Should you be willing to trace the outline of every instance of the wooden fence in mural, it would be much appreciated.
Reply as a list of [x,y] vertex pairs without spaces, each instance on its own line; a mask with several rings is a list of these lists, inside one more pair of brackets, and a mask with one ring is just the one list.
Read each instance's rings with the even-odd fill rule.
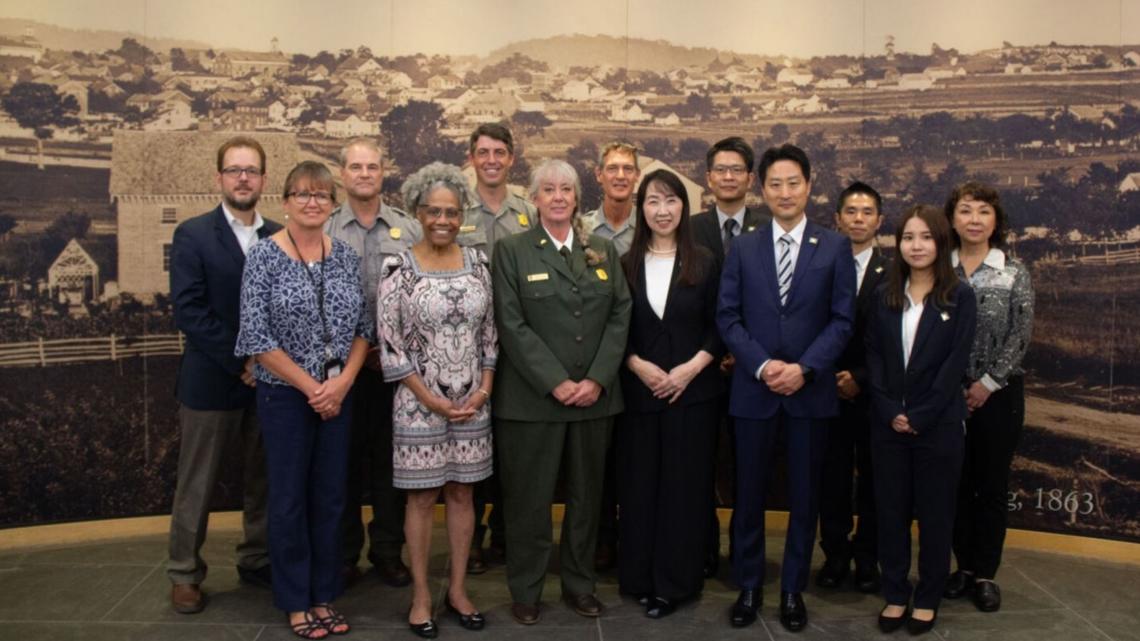
[[0,344],[0,367],[30,367],[116,360],[133,357],[181,355],[185,346],[182,333],[136,336],[115,336],[85,338],[40,340]]

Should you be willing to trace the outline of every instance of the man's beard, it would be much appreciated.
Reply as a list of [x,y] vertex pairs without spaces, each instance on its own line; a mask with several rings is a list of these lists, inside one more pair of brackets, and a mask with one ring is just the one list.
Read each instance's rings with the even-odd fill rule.
[[223,200],[230,209],[245,212],[254,210],[259,199],[259,194],[252,195],[243,200],[238,200],[234,197],[228,194],[223,194]]

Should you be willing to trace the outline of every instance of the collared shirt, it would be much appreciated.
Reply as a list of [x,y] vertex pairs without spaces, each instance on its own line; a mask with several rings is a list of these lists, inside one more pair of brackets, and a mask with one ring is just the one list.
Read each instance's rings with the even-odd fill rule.
[[258,239],[258,230],[264,226],[264,221],[258,212],[254,212],[253,224],[248,226],[234,216],[223,201],[222,206],[223,212],[242,250],[243,254],[248,255],[249,250]]
[[422,228],[418,221],[399,210],[383,203],[371,228],[363,227],[348,202],[343,202],[332,214],[324,229],[331,237],[346,242],[361,260],[360,275],[369,317],[375,319],[375,306],[383,262],[386,257],[399,254],[422,238]]
[[588,229],[593,233],[612,241],[619,256],[627,253],[632,243],[635,228],[634,224],[637,214],[636,207],[631,208],[630,214],[623,223],[616,228],[611,225],[604,213],[604,207],[600,207],[583,215]]
[[903,361],[904,367],[908,365],[924,307],[924,301],[915,303],[909,292],[909,277],[904,285],[904,293],[907,303],[901,317],[901,332],[903,351]]
[[537,211],[532,203],[510,192],[504,200],[498,211],[493,211],[480,200],[476,190],[474,200],[465,210],[464,220],[456,241],[462,246],[474,247],[484,252],[489,260],[493,255],[494,244],[499,239],[531,229],[538,221]]
[[873,253],[873,246],[868,248],[854,255],[854,259],[856,267],[857,280],[856,295],[860,291],[870,259]]
[[572,225],[569,229],[569,231],[565,241],[561,242],[556,239],[544,225],[543,229],[554,245],[555,249],[560,252],[563,247],[568,247],[573,250],[574,233]]
[[779,261],[780,249],[780,238],[786,233],[790,235],[792,241],[790,249],[790,255],[794,278],[794,271],[796,264],[806,226],[807,220],[805,214],[800,220],[791,230],[787,232],[774,220],[772,221],[774,255],[777,262]]
[[647,251],[644,261],[644,272],[646,283],[646,296],[651,308],[659,318],[663,318],[669,292],[676,255],[658,257]]
[[1009,377],[1023,374],[1021,364],[1031,339],[1034,305],[1034,296],[1029,272],[1018,259],[1006,256],[999,248],[990,248],[981,265],[967,279],[956,249],[951,253],[951,262],[960,278],[968,282],[975,292],[978,306],[976,333],[966,374],[967,378],[980,382],[992,393],[1006,386]]
[[729,215],[724,212],[717,206],[715,209],[718,221],[718,226],[723,237],[724,226],[727,220],[732,219],[737,223],[733,231],[733,237],[738,236],[745,231],[744,226],[744,221],[747,208],[743,206],[735,215]]

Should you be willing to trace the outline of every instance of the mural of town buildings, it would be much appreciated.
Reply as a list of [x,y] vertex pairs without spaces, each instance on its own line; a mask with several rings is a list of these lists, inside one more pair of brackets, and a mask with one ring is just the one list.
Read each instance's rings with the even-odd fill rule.
[[[1015,527],[1140,541],[1140,0],[1091,0],[1081,3],[866,0],[862,2],[719,2],[715,12],[681,0],[601,2],[413,0],[352,1],[301,15],[259,0],[236,6],[205,0],[191,8],[150,0],[114,0],[106,3],[50,2],[8,4],[0,19],[0,526],[167,512],[172,494],[178,442],[172,389],[181,338],[173,326],[168,295],[168,250],[175,225],[215,205],[213,150],[235,132],[257,136],[270,154],[262,213],[277,216],[283,175],[300,159],[334,163],[339,146],[349,136],[378,136],[387,150],[385,190],[394,205],[402,178],[432,159],[463,163],[465,136],[477,123],[507,121],[520,141],[511,182],[524,185],[529,167],[542,157],[566,158],[583,176],[585,209],[601,199],[593,174],[598,147],[615,138],[633,141],[643,151],[642,168],[666,166],[685,176],[694,205],[706,204],[704,154],[711,141],[742,134],[758,150],[790,140],[808,150],[813,162],[812,218],[830,225],[835,196],[850,179],[864,179],[886,195],[887,225],[911,202],[942,204],[952,185],[972,176],[998,185],[1012,222],[1012,249],[1031,269],[1038,298],[1034,340],[1027,358],[1028,421],[1016,460],[1008,507]],[[218,499],[218,508],[236,506],[236,476]]]

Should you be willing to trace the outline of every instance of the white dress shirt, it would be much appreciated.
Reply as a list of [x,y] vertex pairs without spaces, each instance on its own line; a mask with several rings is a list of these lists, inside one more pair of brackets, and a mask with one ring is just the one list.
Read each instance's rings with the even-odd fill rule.
[[675,262],[675,255],[659,257],[647,252],[644,263],[646,283],[646,296],[651,307],[659,318],[663,318],[669,290],[670,283]]
[[908,365],[924,306],[924,301],[916,303],[911,297],[909,290],[909,278],[903,288],[907,303],[901,318],[901,325],[904,367]]
[[243,253],[247,255],[249,250],[258,239],[257,231],[264,225],[264,221],[258,212],[254,212],[253,224],[248,226],[234,216],[223,201],[222,206],[224,214],[229,224],[230,228],[233,232]]
[[[793,283],[795,278],[795,269],[806,226],[807,219],[805,214],[791,230],[786,232],[774,219],[772,223],[772,240],[775,260],[774,265],[774,272],[779,260],[780,252],[780,238],[786,234],[790,235],[792,240],[789,251],[793,271],[792,275]],[[762,373],[770,359],[764,361],[758,368],[755,374],[756,380],[762,380]]]
[[873,252],[873,246],[868,248],[854,255],[854,259],[856,267],[857,277],[856,295],[860,292],[861,288],[869,262]]
[[573,246],[574,234],[573,227],[570,227],[566,240],[563,242],[558,241],[545,226],[543,228],[554,245],[556,250],[560,252],[563,247],[568,247],[572,252]]

